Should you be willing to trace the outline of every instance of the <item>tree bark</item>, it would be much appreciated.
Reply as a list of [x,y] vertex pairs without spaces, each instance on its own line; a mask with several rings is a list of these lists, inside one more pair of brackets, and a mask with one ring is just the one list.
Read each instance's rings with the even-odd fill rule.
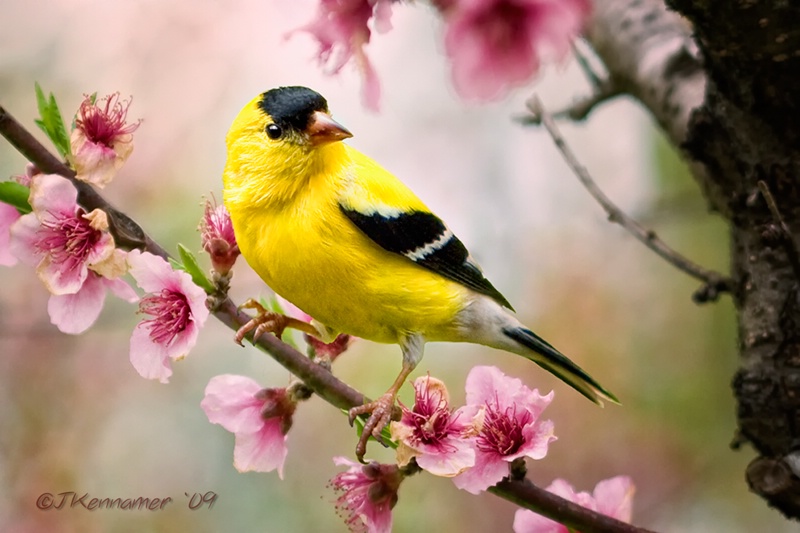
[[[733,297],[737,313],[741,365],[733,380],[739,428],[736,444],[752,443],[758,455],[747,468],[746,479],[751,489],[789,518],[800,518],[800,305],[798,285],[800,270],[795,234],[800,230],[800,153],[800,3],[776,0],[666,0],[686,20],[667,10],[660,0],[596,0],[595,14],[587,36],[608,67],[611,76],[649,109],[668,136],[690,158],[694,175],[712,208],[729,221],[731,238],[731,274],[735,282]],[[775,200],[772,211],[765,198],[771,193]],[[786,231],[782,230],[778,218],[784,219]]]

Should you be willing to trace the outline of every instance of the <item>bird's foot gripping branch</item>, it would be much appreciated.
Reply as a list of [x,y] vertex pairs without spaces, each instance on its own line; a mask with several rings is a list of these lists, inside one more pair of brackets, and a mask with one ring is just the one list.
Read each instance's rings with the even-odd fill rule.
[[[48,310],[53,325],[66,334],[79,334],[90,328],[100,313],[107,292],[134,304],[144,318],[132,331],[129,354],[132,366],[142,377],[168,383],[175,363],[185,357],[196,344],[209,313],[239,332],[252,319],[227,298],[232,266],[240,252],[226,207],[208,202],[200,224],[202,247],[209,255],[212,270],[210,277],[186,248],[178,245],[178,260],[173,259],[130,218],[108,204],[94,188],[108,186],[130,153],[138,123],[127,120],[128,105],[116,95],[100,100],[90,96],[81,104],[71,131],[67,131],[54,97],[38,91],[41,116],[40,125],[60,153],[59,160],[40,144],[0,106],[0,133],[31,162],[25,172],[0,185],[0,265],[23,263],[33,268],[50,294]],[[455,486],[476,494],[485,490],[521,505],[514,522],[516,531],[533,531],[534,526],[553,519],[576,530],[609,531],[643,531],[624,522],[630,520],[633,485],[624,475],[598,483],[593,494],[577,493],[565,481],[557,480],[545,491],[509,469],[525,458],[542,461],[555,437],[555,424],[541,417],[554,393],[543,395],[493,367],[479,366],[471,370],[466,383],[466,406],[452,409],[445,383],[427,375],[414,381],[415,401],[382,434],[397,451],[396,463],[361,465],[339,457],[333,461],[349,468],[330,482],[339,497],[335,501],[351,528],[388,532],[402,479],[421,470],[452,478]],[[367,398],[333,376],[329,369],[353,342],[346,334],[318,340],[330,332],[308,322],[310,317],[298,315],[280,323],[306,332],[307,356],[268,333],[254,338],[250,329],[241,334],[285,366],[297,379],[285,387],[266,387],[250,377],[224,374],[209,381],[201,406],[210,421],[235,434],[234,465],[240,471],[277,472],[282,478],[294,413],[301,402],[315,393],[342,411],[367,403]],[[336,127],[326,122],[320,126],[321,134],[345,139],[330,132]],[[414,368],[421,354],[412,351],[404,360]],[[274,307],[268,311],[274,319],[284,312]]]

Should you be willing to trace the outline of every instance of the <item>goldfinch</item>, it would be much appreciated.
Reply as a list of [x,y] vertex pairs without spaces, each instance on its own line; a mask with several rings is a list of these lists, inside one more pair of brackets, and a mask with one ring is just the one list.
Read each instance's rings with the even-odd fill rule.
[[426,341],[472,342],[522,355],[549,371],[595,403],[618,400],[578,366],[512,316],[510,303],[486,278],[461,241],[409,188],[371,159],[341,141],[353,135],[330,116],[326,99],[311,89],[296,86],[272,89],[251,100],[236,117],[227,135],[227,160],[223,175],[225,207],[229,210],[241,254],[271,289],[314,318],[315,334],[327,342],[341,332],[377,342],[400,344],[403,356],[402,370],[388,391],[378,400],[351,410],[350,417],[370,413],[355,453],[362,459],[370,433],[377,438],[390,419],[398,390],[421,359]]

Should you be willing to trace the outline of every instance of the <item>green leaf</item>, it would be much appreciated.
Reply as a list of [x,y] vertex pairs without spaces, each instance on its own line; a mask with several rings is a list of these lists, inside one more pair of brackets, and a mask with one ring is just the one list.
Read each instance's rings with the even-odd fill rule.
[[26,214],[31,212],[31,207],[28,200],[30,192],[30,188],[13,181],[0,182],[0,201],[13,206],[22,214]]
[[51,92],[47,98],[38,83],[35,83],[35,89],[38,109],[41,117],[34,121],[49,138],[63,158],[70,160],[71,154],[69,135],[65,127],[62,116],[54,95]]
[[[381,432],[382,439],[387,446],[393,449],[397,449],[398,443],[392,440],[388,424]],[[366,420],[360,416],[355,418],[354,423],[359,439],[363,433]],[[346,410],[342,410],[342,412],[349,416],[349,412]],[[370,436],[370,440],[378,441],[374,437]]]
[[212,283],[207,277],[198,263],[197,260],[190,250],[181,244],[178,244],[178,249],[180,257],[183,263],[183,269],[191,276],[194,283],[201,287],[209,294],[213,293],[215,289]]
[[171,265],[174,270],[186,271],[186,270],[183,264],[171,257],[169,257],[168,260],[169,264]]

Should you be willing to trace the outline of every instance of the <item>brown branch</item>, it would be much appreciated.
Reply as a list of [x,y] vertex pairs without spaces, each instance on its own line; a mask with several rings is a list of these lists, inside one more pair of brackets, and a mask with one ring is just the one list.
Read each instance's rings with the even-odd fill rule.
[[619,224],[638,240],[669,263],[690,276],[705,283],[693,296],[698,303],[716,300],[721,292],[732,292],[734,285],[732,279],[719,273],[700,266],[671,248],[652,230],[645,228],[627,215],[613,203],[597,185],[586,169],[578,160],[556,126],[551,116],[536,96],[527,102],[528,109],[535,115],[541,117],[541,121],[569,166],[589,193],[594,197],[607,213],[610,222]]
[[[585,531],[593,531],[613,533],[649,533],[647,531],[613,519],[580,506],[536,486],[527,480],[506,480],[489,489],[493,494],[557,521],[578,526]],[[75,173],[56,158],[43,146],[0,105],[0,134],[41,171],[58,174],[72,180],[79,192],[79,201],[85,209],[109,209],[121,216],[135,233],[141,236],[135,239],[136,246],[166,258],[167,253],[160,245],[148,237],[137,223],[112,207],[88,184],[74,180]],[[253,345],[266,352],[289,371],[300,379],[319,396],[335,407],[345,410],[364,404],[368,398],[337,378],[328,370],[272,335],[261,335]],[[234,332],[252,318],[240,310],[229,298],[225,298],[211,313]],[[252,341],[252,333],[247,337]]]
[[598,533],[653,533],[646,529],[640,528],[605,515],[594,513],[579,505],[538,487],[528,480],[513,480],[505,479],[487,490],[488,491],[522,507],[529,509],[561,523],[575,531]]

